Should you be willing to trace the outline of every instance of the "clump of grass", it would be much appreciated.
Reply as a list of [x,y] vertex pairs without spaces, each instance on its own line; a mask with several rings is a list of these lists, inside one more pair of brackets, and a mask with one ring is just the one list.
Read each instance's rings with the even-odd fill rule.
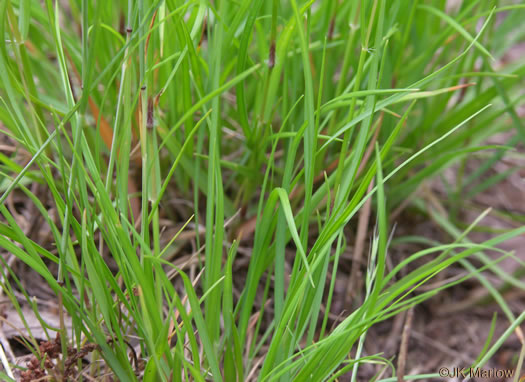
[[[116,2],[7,0],[0,4],[0,28],[5,38],[0,50],[0,119],[5,136],[12,148],[1,153],[2,191],[0,246],[5,254],[2,288],[18,311],[28,303],[38,316],[38,306],[25,290],[24,275],[13,271],[13,258],[37,272],[43,285],[54,293],[59,311],[59,327],[50,328],[41,318],[49,342],[58,331],[62,351],[53,368],[64,371],[69,352],[91,343],[89,367],[76,358],[76,379],[86,375],[103,380],[108,373],[121,381],[238,380],[334,380],[347,373],[355,381],[361,363],[381,363],[395,376],[394,365],[380,354],[365,357],[362,346],[372,325],[392,317],[469,278],[476,277],[505,313],[510,329],[490,346],[490,336],[476,366],[483,365],[525,317],[516,317],[484,270],[516,288],[524,288],[519,276],[506,273],[497,262],[513,254],[498,249],[499,244],[525,232],[523,225],[476,244],[467,238],[488,211],[473,222],[464,222],[460,213],[462,203],[505,178],[499,174],[488,176],[490,167],[525,140],[525,129],[515,109],[524,101],[518,86],[525,73],[525,62],[513,62],[495,71],[495,66],[522,36],[523,5],[470,1],[447,11],[447,2],[380,0],[346,2],[282,1],[160,1]],[[396,236],[393,224],[408,205],[432,220],[450,235],[447,243]],[[350,294],[355,296],[338,322],[330,317],[336,279],[350,276],[341,271],[345,251],[354,255]],[[458,169],[455,185],[448,183],[441,204],[419,191],[430,181],[449,169]],[[418,288],[457,262],[466,269],[466,276],[419,293]],[[388,257],[400,241],[418,242],[422,249],[387,268]],[[34,215],[24,218],[9,201],[16,194]],[[27,347],[40,357],[38,342],[26,322]],[[501,132],[509,132],[509,140],[500,145],[486,145],[486,140]],[[358,221],[357,242],[350,241],[344,227],[354,227]],[[479,158],[473,174],[465,171],[468,159]],[[12,365],[4,356],[5,378],[13,377]],[[362,282],[355,278],[361,263],[367,264]],[[141,360],[140,364],[130,356],[130,346]],[[24,293],[28,301],[20,300],[15,290]],[[34,234],[46,226],[47,235]]]

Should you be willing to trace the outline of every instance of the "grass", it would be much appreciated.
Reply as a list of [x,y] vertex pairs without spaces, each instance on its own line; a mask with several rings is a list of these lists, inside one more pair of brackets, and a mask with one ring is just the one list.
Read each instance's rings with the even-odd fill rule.
[[[501,294],[509,288],[524,289],[522,261],[497,246],[525,233],[522,216],[494,207],[469,222],[462,213],[466,204],[476,205],[475,196],[501,184],[517,167],[500,174],[489,171],[501,158],[521,158],[525,129],[516,109],[523,103],[524,60],[506,63],[506,55],[525,35],[522,21],[525,6],[507,1],[469,1],[448,9],[446,1],[246,1],[158,1],[117,2],[5,0],[0,5],[0,28],[4,38],[0,48],[0,121],[6,144],[0,155],[2,292],[24,321],[23,305],[32,308],[47,338],[37,338],[26,319],[23,341],[38,361],[29,368],[0,352],[6,380],[18,375],[85,380],[204,381],[332,381],[345,376],[355,381],[364,364],[384,365],[376,380],[389,381],[406,372],[382,354],[366,355],[363,347],[373,327],[468,279],[477,279],[505,316],[508,330],[496,338],[491,334],[474,367],[484,366],[512,333],[518,333],[525,314],[516,314]],[[407,208],[431,221],[446,234],[446,242],[433,237],[398,236],[395,229]],[[59,319],[55,328],[41,317],[42,303],[32,299],[20,268],[36,271],[41,287],[52,292]],[[500,230],[479,243],[469,238],[487,215],[504,215],[516,228]],[[336,298],[335,279],[351,280],[344,312],[336,321],[329,315]],[[454,266],[464,268],[464,276],[425,290],[419,289]],[[392,257],[401,243],[415,243],[421,248],[405,258]],[[503,269],[499,262],[510,257],[519,261],[514,275]],[[360,262],[366,265],[362,281],[344,271],[349,265],[356,276]],[[445,190],[438,198],[429,186],[442,181]],[[431,371],[405,377],[424,380],[438,375]],[[56,350],[54,354],[38,345],[41,339]],[[487,142],[503,133],[507,139],[496,144]],[[453,170],[453,183],[442,176]],[[24,217],[16,208],[33,211]],[[515,369],[520,372],[524,350]]]

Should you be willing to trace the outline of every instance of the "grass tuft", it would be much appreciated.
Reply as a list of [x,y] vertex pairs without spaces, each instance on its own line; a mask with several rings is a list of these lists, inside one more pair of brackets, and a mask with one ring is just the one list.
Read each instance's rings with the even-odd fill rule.
[[[366,374],[379,381],[422,380],[438,377],[435,369],[414,372],[408,341],[411,324],[406,325],[401,363],[393,360],[399,349],[375,353],[367,347],[381,324],[401,327],[405,312],[433,301],[468,282],[477,286],[476,299],[443,307],[455,311],[493,301],[489,331],[468,368],[486,367],[514,332],[524,344],[520,326],[525,318],[505,297],[523,290],[524,260],[507,246],[525,233],[523,211],[498,204],[486,206],[480,197],[497,188],[505,189],[519,173],[525,134],[522,118],[525,60],[513,58],[525,36],[521,22],[525,7],[511,1],[479,2],[377,0],[363,1],[199,1],[149,0],[118,2],[6,0],[0,3],[0,130],[0,245],[3,268],[0,284],[9,304],[7,311],[20,317],[19,338],[33,361],[21,364],[12,351],[14,334],[0,342],[1,379],[12,380],[52,379],[144,381],[311,381],[362,380]],[[423,233],[410,221],[427,221],[433,228]],[[524,345],[513,367],[519,375],[525,354]],[[489,226],[492,218],[507,222],[505,228]]]

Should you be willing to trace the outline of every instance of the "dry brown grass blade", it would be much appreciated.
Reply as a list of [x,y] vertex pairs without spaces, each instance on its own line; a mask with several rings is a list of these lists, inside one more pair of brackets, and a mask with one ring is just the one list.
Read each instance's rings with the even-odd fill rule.
[[450,92],[458,90],[463,89],[476,85],[476,83],[468,83],[464,84],[457,85],[450,87],[446,88],[446,90]]
[[411,307],[408,311],[406,315],[405,325],[404,325],[401,342],[398,360],[397,377],[397,381],[400,382],[404,381],[405,370],[406,366],[406,361],[408,349],[408,345],[412,324],[414,312],[414,307]]
[[[371,199],[368,199],[363,207],[359,212],[359,216],[358,227],[356,237],[356,241],[354,249],[354,253],[351,272],[345,295],[345,306],[349,307],[353,293],[353,292],[357,286],[357,278],[359,266],[360,266],[365,244],[367,230],[370,217],[371,205]],[[375,132],[359,166],[356,177],[363,171],[372,153],[378,137],[384,114],[381,113],[376,125],[377,126]],[[374,184],[373,179],[369,184],[367,192],[371,192]]]
[[105,144],[108,149],[110,149],[113,141],[113,131],[106,119],[101,115],[99,109],[92,99],[93,98],[89,97],[88,102],[91,112],[95,120],[99,121],[100,131],[100,135]]
[[[362,260],[370,216],[371,208],[371,198],[369,198],[362,207],[359,212],[358,224],[354,249],[351,271],[345,295],[345,306],[350,308],[351,301],[355,294],[354,291],[358,289],[358,273]],[[369,186],[367,192],[371,192],[374,185],[373,179]]]
[[146,57],[148,49],[151,36],[151,32],[157,15],[158,9],[154,12],[149,26],[149,30],[145,46],[144,54]]

